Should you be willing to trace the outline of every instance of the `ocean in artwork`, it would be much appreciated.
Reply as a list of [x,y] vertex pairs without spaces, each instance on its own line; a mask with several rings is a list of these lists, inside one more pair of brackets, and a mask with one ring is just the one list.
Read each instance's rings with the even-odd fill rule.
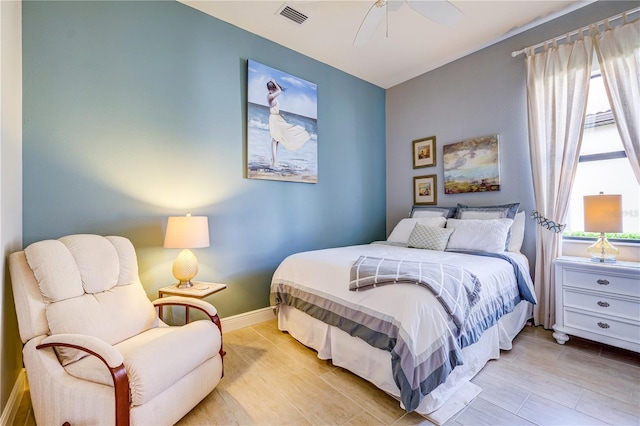
[[295,151],[289,151],[280,143],[277,152],[277,163],[275,167],[271,167],[272,145],[269,130],[269,118],[270,112],[268,107],[254,103],[248,101],[247,146],[247,173],[249,178],[293,181],[309,183],[317,183],[318,172],[317,167],[317,120],[286,111],[280,111],[281,116],[290,124],[302,126],[310,134],[310,139],[299,149]]

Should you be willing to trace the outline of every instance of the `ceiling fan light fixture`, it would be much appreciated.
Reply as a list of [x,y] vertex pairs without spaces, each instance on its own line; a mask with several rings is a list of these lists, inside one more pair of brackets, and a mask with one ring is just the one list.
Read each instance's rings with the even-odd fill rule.
[[374,0],[359,27],[353,44],[357,46],[365,44],[372,36],[378,26],[386,16],[387,24],[386,34],[388,38],[389,17],[389,10],[395,11],[405,2],[416,12],[428,19],[434,22],[445,25],[450,26],[454,24],[463,16],[463,12],[447,0]]

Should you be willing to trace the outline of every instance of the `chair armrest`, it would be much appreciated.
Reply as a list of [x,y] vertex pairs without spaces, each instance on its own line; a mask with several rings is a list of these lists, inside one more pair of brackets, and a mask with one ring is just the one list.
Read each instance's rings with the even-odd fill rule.
[[[210,319],[217,327],[222,336],[222,326],[216,308],[208,302],[198,299],[181,296],[170,296],[168,297],[162,297],[157,299],[152,302],[154,306],[159,308],[160,318],[162,321],[162,312],[163,306],[184,306],[201,310],[208,315]],[[223,350],[221,342],[220,354],[222,358],[227,353]]]
[[108,368],[113,379],[114,387],[115,413],[116,426],[129,426],[130,422],[130,393],[128,376],[124,364],[124,359],[121,353],[116,350],[113,346],[93,336],[77,334],[57,334],[45,337],[40,344],[35,347],[39,350],[46,348],[60,346],[69,347],[86,352],[100,359]]
[[124,359],[121,353],[116,350],[113,346],[93,336],[78,334],[57,334],[45,337],[37,348],[40,349],[45,347],[60,346],[72,347],[91,354],[99,358],[110,368],[116,368],[123,364]]
[[217,309],[211,304],[203,300],[180,296],[170,296],[156,299],[152,302],[156,307],[169,305],[172,306],[186,306],[198,309],[206,313],[209,317],[213,317],[217,315]]

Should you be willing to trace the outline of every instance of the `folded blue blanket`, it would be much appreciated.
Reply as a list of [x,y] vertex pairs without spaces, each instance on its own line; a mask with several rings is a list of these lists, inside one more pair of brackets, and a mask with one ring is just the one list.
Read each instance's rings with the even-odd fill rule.
[[531,281],[531,277],[522,271],[529,271],[521,259],[512,257],[502,253],[458,250],[447,250],[447,251],[459,253],[468,254],[479,256],[491,257],[503,259],[511,264],[514,270],[520,296],[524,300],[528,301],[533,304],[537,304],[537,300],[535,294],[530,289],[534,286],[530,285]]

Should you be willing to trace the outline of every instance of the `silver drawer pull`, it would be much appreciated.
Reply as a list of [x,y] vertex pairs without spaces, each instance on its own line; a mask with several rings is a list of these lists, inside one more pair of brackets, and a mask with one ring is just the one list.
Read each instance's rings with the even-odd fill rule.
[[607,329],[611,327],[607,324],[607,323],[599,322],[597,323],[600,328]]
[[597,282],[600,285],[609,285],[609,281],[605,279],[598,279]]
[[605,308],[610,306],[611,305],[607,302],[599,301],[597,302],[598,306],[603,307]]

